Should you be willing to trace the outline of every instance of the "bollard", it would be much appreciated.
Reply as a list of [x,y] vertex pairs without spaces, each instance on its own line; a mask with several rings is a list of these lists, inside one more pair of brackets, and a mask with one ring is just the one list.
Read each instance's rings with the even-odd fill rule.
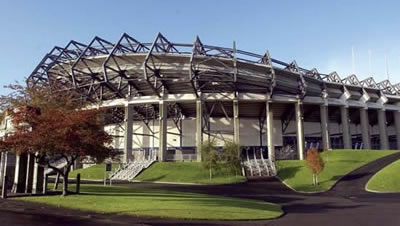
[[80,175],[78,172],[76,179],[76,194],[79,194],[80,192]]
[[2,189],[1,197],[2,199],[6,199],[7,197],[7,184],[8,176],[4,176],[3,178]]

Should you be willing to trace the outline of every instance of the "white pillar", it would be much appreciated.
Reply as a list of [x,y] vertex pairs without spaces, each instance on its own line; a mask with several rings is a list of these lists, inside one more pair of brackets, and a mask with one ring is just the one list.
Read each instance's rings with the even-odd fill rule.
[[299,99],[297,103],[295,105],[296,119],[297,133],[296,131],[297,137],[297,146],[299,158],[300,160],[304,160],[304,154],[305,144],[303,119],[302,104],[301,100]]
[[380,140],[380,146],[381,150],[385,150],[389,149],[387,131],[386,112],[385,110],[381,109],[379,110],[378,111],[378,121]]
[[125,116],[124,114],[125,120],[124,143],[124,151],[123,162],[126,163],[129,161],[127,160],[131,160],[132,154],[132,149],[133,129],[133,106],[129,105],[125,107]]
[[360,111],[360,120],[362,137],[363,147],[365,149],[371,149],[369,129],[369,125],[368,110],[364,108],[361,108]]
[[348,114],[348,110],[347,106],[340,106],[341,120],[343,136],[344,149],[352,149],[352,145],[350,133],[349,122]]
[[239,113],[239,105],[238,100],[233,100],[233,115],[234,133],[234,142],[239,145],[240,145],[240,130]]
[[159,157],[159,161],[164,162],[162,161],[166,161],[167,153],[167,103],[163,102],[165,101],[160,101],[159,104]]
[[203,125],[203,108],[202,104],[203,104],[201,100],[197,100],[196,103],[196,145],[197,161],[201,161],[202,159],[202,152],[201,154],[203,139],[203,129],[202,131]]
[[0,152],[1,156],[0,154],[0,185],[2,185],[3,178],[4,176],[4,171],[5,173],[4,169],[6,164],[5,163],[5,152]]
[[274,134],[273,127],[274,129],[273,122],[273,112],[272,110],[269,102],[266,102],[266,113],[267,131],[267,138],[268,156],[269,160],[274,161],[275,161],[275,149],[274,138]]
[[329,150],[330,148],[329,131],[329,127],[328,106],[324,105],[320,105],[320,113],[321,127],[322,145],[322,149],[325,150]]

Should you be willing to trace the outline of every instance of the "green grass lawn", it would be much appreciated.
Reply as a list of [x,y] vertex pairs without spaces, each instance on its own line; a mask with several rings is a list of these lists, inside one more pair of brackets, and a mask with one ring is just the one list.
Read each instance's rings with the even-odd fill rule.
[[227,169],[221,166],[220,170],[215,172],[211,181],[209,179],[209,171],[202,167],[201,163],[197,162],[157,162],[137,176],[134,180],[147,181],[172,182],[186,183],[209,184],[217,184],[234,183],[246,181],[245,177],[233,174]]
[[[76,176],[79,172],[81,175],[81,179],[94,180],[104,180],[105,174],[105,164],[97,164],[90,167],[83,169],[79,169],[75,170],[70,173],[69,178],[76,178]],[[119,167],[119,164],[112,164],[112,169],[113,171]]]
[[[16,198],[22,200],[42,203],[60,207],[105,213],[140,216],[168,218],[197,219],[222,220],[247,220],[276,218],[284,214],[279,205],[255,200],[250,200],[210,195],[179,192],[138,188],[118,187],[120,186],[105,187],[101,185],[81,185],[81,195],[71,195],[64,197],[58,196],[37,196]],[[71,184],[71,190],[75,189]]]
[[381,192],[400,192],[400,160],[398,160],[393,163],[387,166],[372,177],[367,184],[367,188],[370,190]]
[[322,156],[325,162],[325,169],[319,176],[320,185],[316,186],[312,186],[312,175],[310,171],[306,166],[305,161],[295,160],[282,160],[277,162],[278,175],[282,180],[296,191],[305,192],[316,192],[329,190],[336,182],[340,178],[355,169],[358,168],[367,163],[395,152],[396,151],[389,151],[379,150],[375,151],[363,150],[335,150],[322,153]]

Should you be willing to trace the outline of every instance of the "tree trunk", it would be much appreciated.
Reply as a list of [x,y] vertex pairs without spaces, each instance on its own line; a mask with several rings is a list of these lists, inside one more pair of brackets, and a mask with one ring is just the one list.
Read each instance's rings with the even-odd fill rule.
[[210,166],[209,171],[209,178],[211,182],[212,176],[212,168]]
[[318,175],[316,174],[315,178],[316,176],[316,185],[319,185],[318,179]]

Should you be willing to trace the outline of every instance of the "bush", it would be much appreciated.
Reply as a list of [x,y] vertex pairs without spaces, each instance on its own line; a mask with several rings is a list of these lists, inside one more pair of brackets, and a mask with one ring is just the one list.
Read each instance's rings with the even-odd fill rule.
[[223,147],[222,160],[226,162],[225,163],[226,167],[230,169],[232,173],[236,174],[236,175],[240,174],[241,167],[240,150],[240,145],[236,143],[228,141],[227,141]]

